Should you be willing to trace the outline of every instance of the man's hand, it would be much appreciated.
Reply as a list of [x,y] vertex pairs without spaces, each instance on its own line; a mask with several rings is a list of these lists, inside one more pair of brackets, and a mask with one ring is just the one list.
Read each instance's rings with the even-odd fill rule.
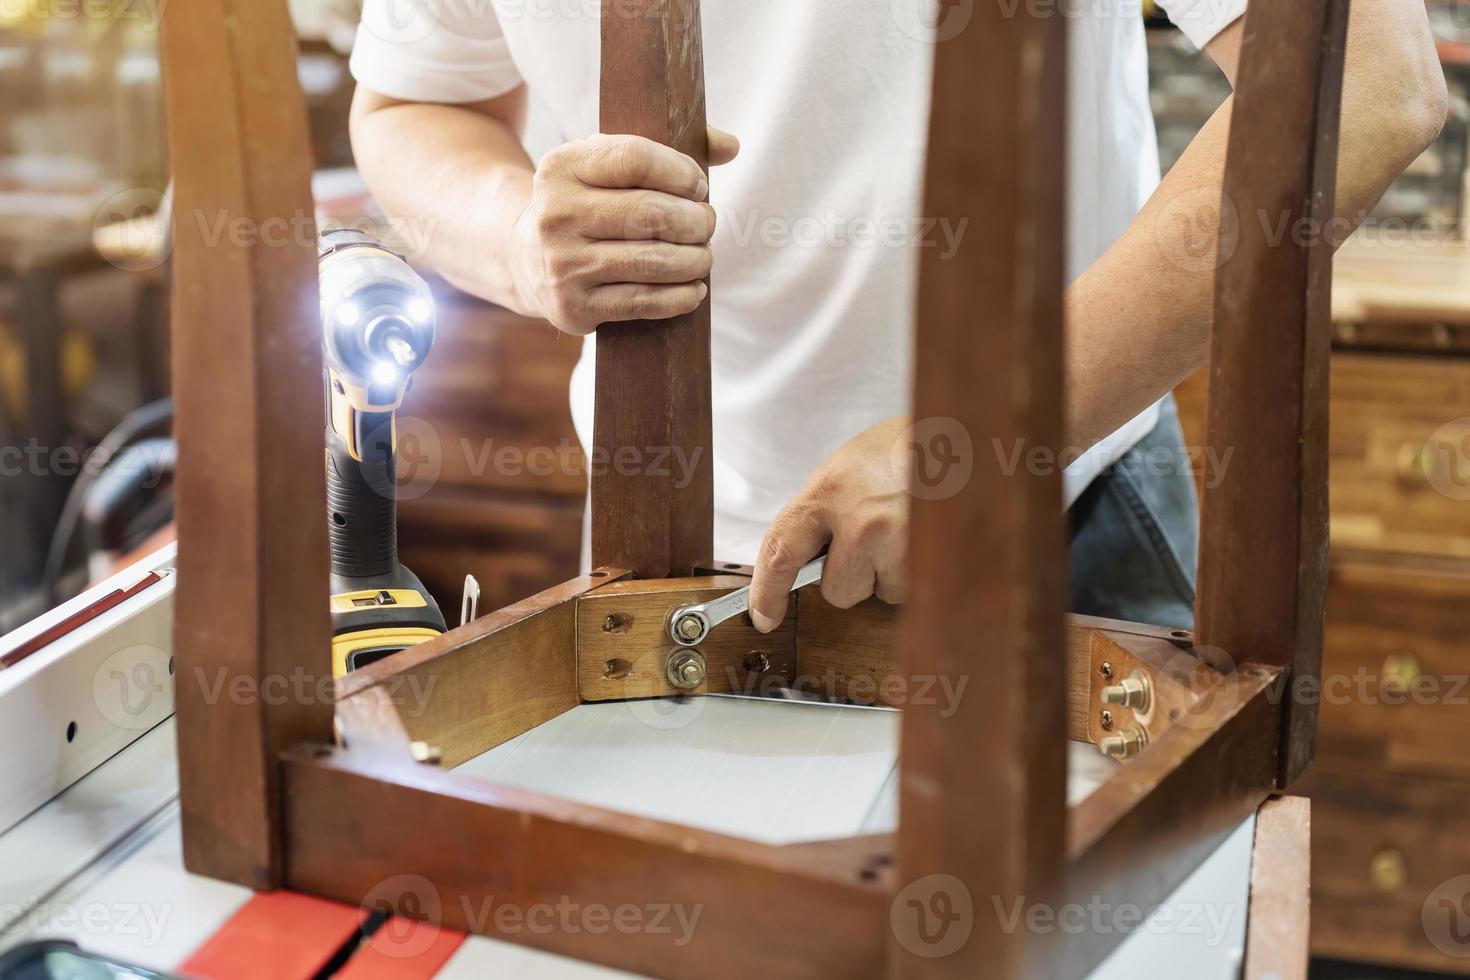
[[[519,261],[512,273],[522,304],[570,334],[583,335],[605,322],[668,318],[694,311],[706,296],[712,255],[709,243],[716,225],[714,209],[707,203],[708,182],[697,162],[681,152],[642,137],[598,135],[568,143],[547,153],[534,176],[531,201],[513,228]],[[710,164],[728,163],[738,152],[738,141],[731,135],[709,127]]]
[[784,619],[792,583],[799,568],[828,546],[828,556],[820,588],[825,600],[840,608],[848,608],[873,595],[889,603],[901,602],[905,594],[904,562],[910,499],[907,490],[907,454],[894,450],[910,422],[902,417],[883,422],[849,441],[817,469],[799,493],[781,510],[764,538],[752,580],[750,616],[757,629],[767,633]]

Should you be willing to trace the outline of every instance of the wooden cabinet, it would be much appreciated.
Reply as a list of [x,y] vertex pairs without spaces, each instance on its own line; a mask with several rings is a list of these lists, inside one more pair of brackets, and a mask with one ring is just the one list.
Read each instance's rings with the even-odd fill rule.
[[498,609],[577,574],[586,483],[585,460],[570,419],[568,383],[582,343],[543,322],[526,319],[459,293],[436,281],[433,285],[439,301],[439,327],[433,352],[415,377],[399,417],[400,556],[435,596],[451,625],[457,624],[464,575],[473,574],[482,586],[481,611]]
[[[1334,300],[1335,337],[1330,392],[1330,470],[1332,565],[1328,591],[1321,688],[1320,737],[1316,762],[1291,791],[1312,797],[1312,952],[1322,957],[1470,975],[1470,294],[1470,260],[1463,248],[1420,255],[1369,256],[1349,246],[1340,257]],[[1188,444],[1203,445],[1205,393],[1202,373],[1178,392]]]

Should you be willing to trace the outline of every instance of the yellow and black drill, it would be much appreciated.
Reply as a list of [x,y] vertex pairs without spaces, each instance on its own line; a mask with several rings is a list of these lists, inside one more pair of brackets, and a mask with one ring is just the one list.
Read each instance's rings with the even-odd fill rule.
[[328,513],[332,568],[331,595],[333,676],[338,676],[445,632],[443,613],[415,575],[397,560],[395,416],[415,371],[425,360],[435,337],[435,307],[428,285],[403,259],[370,236],[350,228],[322,232],[319,238],[319,271],[325,376]]

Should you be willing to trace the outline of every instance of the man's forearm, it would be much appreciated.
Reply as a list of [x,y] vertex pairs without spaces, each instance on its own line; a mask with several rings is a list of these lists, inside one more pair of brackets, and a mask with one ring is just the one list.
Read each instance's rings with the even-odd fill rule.
[[[1200,367],[1207,353],[1225,156],[1233,98],[1207,122],[1122,237],[1066,292],[1068,401],[1067,434],[1069,447],[1087,447],[1119,427]],[[1335,227],[1321,230],[1338,243],[1359,223],[1399,173],[1432,142],[1444,122],[1446,103],[1443,78],[1420,0],[1354,0],[1350,24],[1339,149]],[[1210,50],[1233,83],[1241,24],[1237,21]],[[1238,215],[1240,221],[1258,221],[1258,216]]]
[[393,102],[361,89],[353,108],[352,139],[356,160],[380,207],[391,218],[411,223],[416,233],[413,244],[424,248],[421,257],[455,286],[518,312],[533,315],[541,313],[517,289],[512,267],[517,258],[511,229],[531,201],[534,166],[520,142],[518,131],[525,98],[523,89],[496,101],[496,115],[475,107]]

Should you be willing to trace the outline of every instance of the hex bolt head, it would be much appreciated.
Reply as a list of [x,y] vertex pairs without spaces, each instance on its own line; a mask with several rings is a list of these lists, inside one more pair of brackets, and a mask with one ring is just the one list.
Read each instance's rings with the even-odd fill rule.
[[666,665],[666,677],[673,686],[682,690],[694,690],[706,681],[706,662],[704,657],[698,650],[684,649],[671,654]]
[[1147,743],[1146,733],[1140,728],[1131,727],[1102,738],[1097,745],[1103,754],[1112,758],[1123,759],[1131,758],[1143,750]]
[[678,635],[685,640],[695,640],[700,638],[704,628],[701,620],[693,614],[686,614],[677,621],[675,628]]
[[1147,711],[1151,698],[1151,687],[1147,676],[1139,672],[1135,671],[1118,683],[1104,687],[1099,694],[1104,704],[1118,705],[1138,711]]

